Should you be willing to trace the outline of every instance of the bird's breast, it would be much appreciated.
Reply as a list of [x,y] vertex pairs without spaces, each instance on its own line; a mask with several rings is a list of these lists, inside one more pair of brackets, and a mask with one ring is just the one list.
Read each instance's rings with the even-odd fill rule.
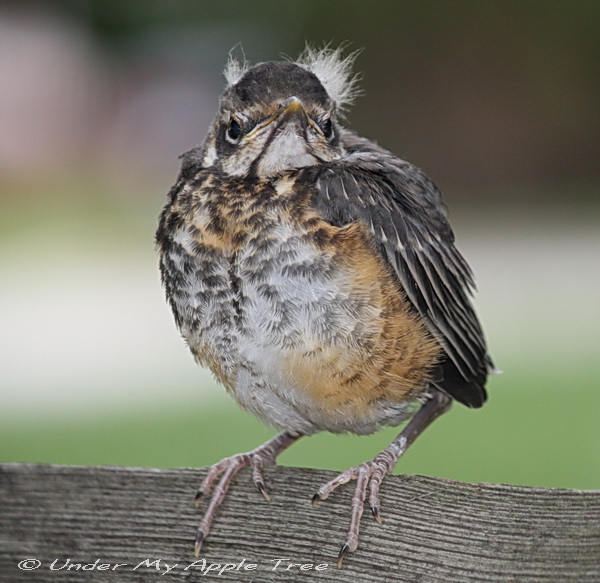
[[220,198],[205,192],[203,201],[195,201],[193,213],[175,232],[168,272],[176,271],[171,302],[180,330],[198,361],[210,367],[240,404],[268,422],[282,428],[308,433],[321,429],[362,433],[373,431],[380,423],[398,423],[407,402],[423,389],[441,350],[417,316],[410,310],[397,283],[370,242],[367,230],[360,222],[337,228],[325,222],[306,203],[285,195],[294,185],[285,183],[269,195],[252,192]]

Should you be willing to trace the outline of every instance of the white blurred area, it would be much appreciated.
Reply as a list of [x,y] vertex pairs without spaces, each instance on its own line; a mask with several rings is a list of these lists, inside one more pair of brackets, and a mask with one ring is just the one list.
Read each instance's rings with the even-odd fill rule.
[[[227,398],[207,372],[199,370],[179,337],[162,296],[152,238],[158,214],[178,168],[177,155],[201,141],[214,113],[222,84],[218,72],[230,47],[225,40],[213,51],[202,50],[190,39],[181,38],[166,51],[159,50],[165,31],[144,39],[142,51],[130,50],[127,62],[116,64],[99,50],[82,24],[44,13],[0,12],[0,204],[16,217],[16,225],[0,218],[6,232],[0,233],[0,423],[56,417],[109,415],[126,411],[210,405]],[[476,302],[498,367],[511,374],[510,367],[529,367],[569,378],[569,371],[597,360],[600,319],[600,227],[595,213],[566,215],[552,209],[480,207],[475,214],[463,207],[455,209],[448,195],[459,246],[474,269],[480,290]],[[80,177],[73,183],[81,189],[82,177],[91,180],[106,212],[99,219],[76,208],[71,216],[68,212],[84,191],[56,198],[56,185],[43,198],[44,184],[68,184],[73,173]],[[34,194],[31,201],[14,199],[29,188]],[[216,37],[207,35],[202,42],[214,46]],[[169,50],[181,53],[169,62]]]
[[[593,369],[598,357],[598,331],[600,327],[600,227],[596,207],[591,207],[586,215],[582,208],[576,213],[560,207],[540,208],[536,206],[498,209],[486,208],[486,213],[472,215],[463,209],[453,222],[459,247],[474,270],[478,289],[475,300],[496,365],[514,386],[514,376],[529,370],[530,377],[553,378],[572,382]],[[576,386],[566,385],[565,389],[574,391]]]
[[0,339],[2,399],[0,420],[33,419],[51,414],[70,416],[75,414],[93,417],[99,414],[120,414],[128,407],[131,411],[166,407],[185,408],[192,402],[198,407],[202,399],[212,402],[221,394],[208,374],[196,366],[176,330],[160,289],[155,258],[151,243],[145,251],[133,247],[121,252],[113,245],[107,247],[98,235],[83,246],[68,237],[49,243],[42,251],[26,243],[5,249],[0,256],[0,268],[4,282],[0,291],[0,319],[4,333]]

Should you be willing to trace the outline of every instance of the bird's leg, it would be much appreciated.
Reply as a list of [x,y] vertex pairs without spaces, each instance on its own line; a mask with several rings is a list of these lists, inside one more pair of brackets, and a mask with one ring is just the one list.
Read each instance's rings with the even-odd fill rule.
[[451,404],[451,399],[439,390],[431,389],[428,398],[402,431],[386,448],[373,459],[358,466],[350,468],[322,486],[313,497],[313,506],[320,500],[325,500],[335,489],[354,479],[356,483],[351,505],[351,519],[347,536],[338,556],[338,567],[341,567],[343,560],[347,553],[355,551],[358,545],[358,540],[360,521],[364,508],[367,491],[369,495],[368,503],[375,519],[381,524],[379,490],[383,478],[392,471],[400,458],[420,434],[439,416],[448,410]]
[[222,460],[211,467],[201,484],[195,498],[195,505],[199,507],[201,498],[210,494],[216,479],[221,476],[213,491],[211,499],[197,531],[195,546],[195,556],[198,556],[204,539],[209,531],[218,509],[223,501],[231,483],[234,477],[242,468],[250,466],[252,471],[252,479],[258,490],[266,500],[270,501],[263,476],[262,470],[264,466],[275,465],[275,459],[283,451],[303,435],[283,432],[252,451],[231,456]]

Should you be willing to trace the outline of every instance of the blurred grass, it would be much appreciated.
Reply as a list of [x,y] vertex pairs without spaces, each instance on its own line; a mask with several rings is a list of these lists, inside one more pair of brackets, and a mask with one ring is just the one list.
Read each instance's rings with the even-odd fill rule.
[[[489,403],[481,410],[473,411],[457,405],[423,434],[398,465],[397,472],[423,474],[471,482],[489,482],[586,489],[600,488],[600,430],[596,419],[600,404],[599,377],[596,371],[583,371],[574,377],[556,378],[523,370],[492,379]],[[142,411],[93,419],[69,418],[46,423],[22,423],[18,426],[5,423],[0,429],[0,460],[19,462],[44,462],[64,464],[172,467],[208,465],[228,455],[254,448],[274,433],[248,414],[240,411],[232,401],[230,406],[219,405],[203,410],[184,410]],[[388,428],[372,436],[364,437],[321,434],[301,440],[280,457],[281,464],[338,470],[371,458],[397,434],[396,428]]]

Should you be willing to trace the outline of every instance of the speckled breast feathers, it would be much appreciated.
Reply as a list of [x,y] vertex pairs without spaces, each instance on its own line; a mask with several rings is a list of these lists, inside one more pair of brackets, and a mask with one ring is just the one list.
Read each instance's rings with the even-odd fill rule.
[[304,182],[301,173],[271,181],[216,178],[211,171],[203,171],[184,189],[169,212],[169,222],[180,224],[170,235],[161,265],[168,296],[181,332],[197,360],[208,367],[243,406],[274,425],[309,433],[318,430],[370,432],[381,423],[397,423],[402,418],[406,403],[423,390],[440,348],[402,296],[399,286],[372,245],[367,228],[360,222],[336,228],[319,217],[310,202],[316,185]]

